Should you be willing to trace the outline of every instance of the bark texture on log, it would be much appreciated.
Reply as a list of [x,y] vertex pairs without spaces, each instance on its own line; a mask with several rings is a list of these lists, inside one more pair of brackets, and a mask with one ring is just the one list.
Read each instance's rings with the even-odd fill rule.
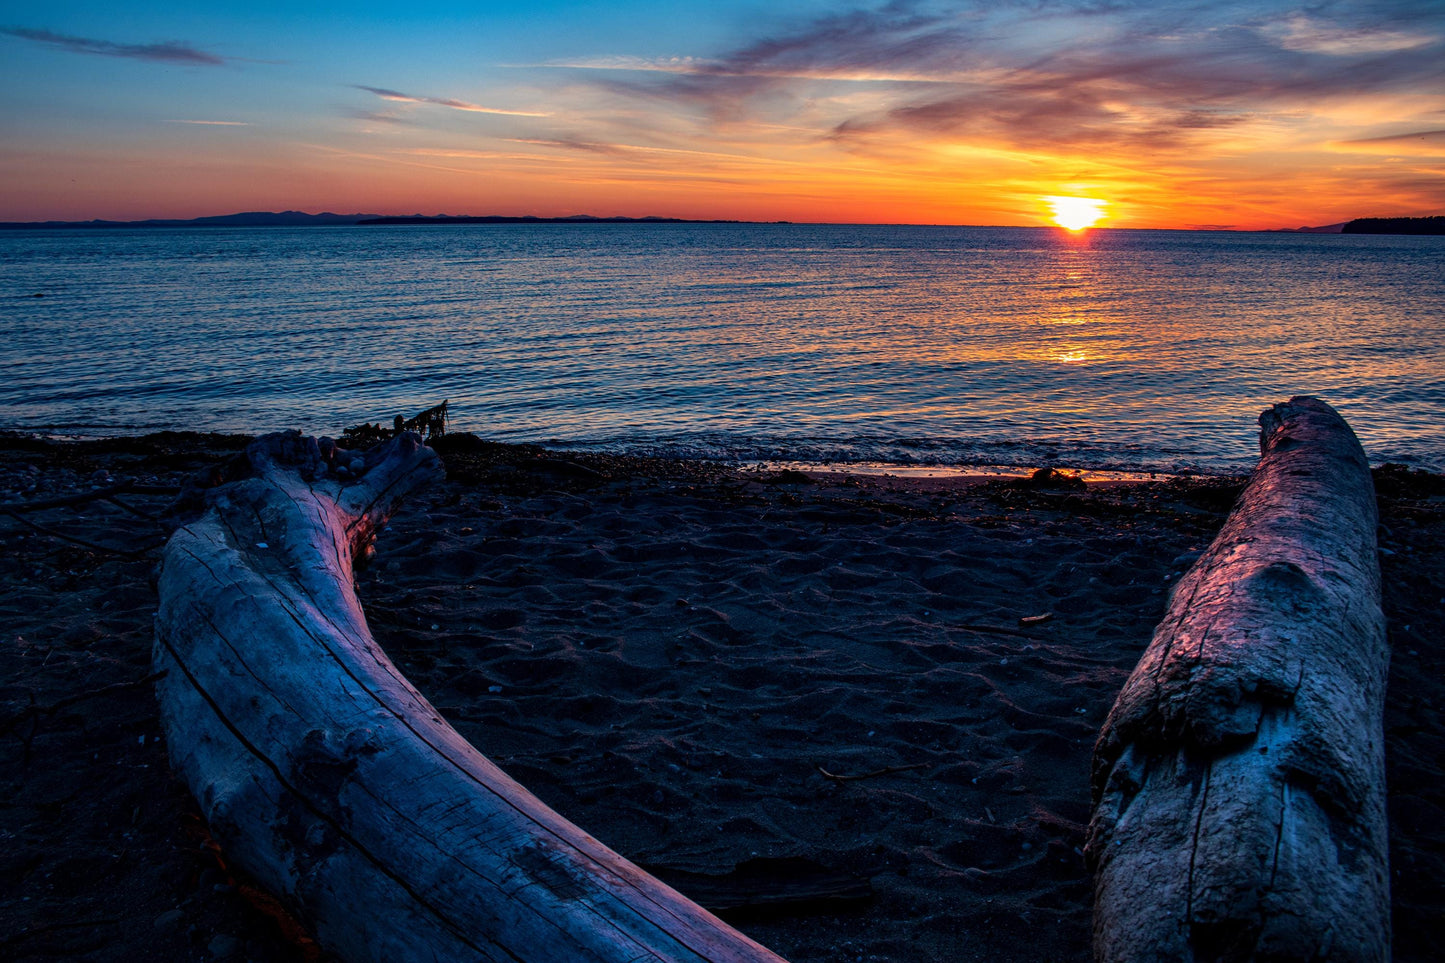
[[1175,588],[1167,613],[1105,722],[1095,749],[1092,779],[1095,804],[1086,851],[1095,874],[1095,956],[1102,961],[1387,961],[1390,955],[1389,890],[1384,792],[1383,705],[1388,662],[1376,542],[1377,513],[1368,462],[1352,431],[1333,409],[1314,398],[1296,398],[1261,414],[1261,461],[1216,540]]
[[319,942],[346,961],[407,961],[781,961],[776,956],[629,863],[544,806],[458,735],[396,669],[370,636],[353,584],[353,563],[403,494],[442,475],[439,460],[412,435],[403,435],[361,456],[346,455],[339,479],[336,454],[293,432],[261,439],[248,452],[252,476],[214,489],[204,518],[177,531],[166,550],[159,586],[155,666],[167,673],[158,688],[173,766],[190,787],[229,858],[285,899],[313,926]]

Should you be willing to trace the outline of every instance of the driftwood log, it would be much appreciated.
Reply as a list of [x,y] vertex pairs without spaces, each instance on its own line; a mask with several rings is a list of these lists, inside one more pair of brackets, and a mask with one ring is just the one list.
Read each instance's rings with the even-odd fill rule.
[[1391,956],[1382,720],[1388,656],[1380,598],[1374,491],[1366,457],[1351,430],[1332,408],[1314,398],[1296,398],[1261,414],[1261,461],[1219,535],[1178,585],[1148,648],[1117,699],[1096,743],[1092,779],[1095,806],[1086,851],[1095,873],[1094,955],[1100,961],[1386,961]]
[[248,450],[249,476],[212,490],[206,515],[176,532],[165,551],[159,586],[155,667],[166,673],[158,688],[173,767],[190,787],[229,858],[282,898],[312,926],[318,942],[346,961],[774,961],[781,960],[556,815],[466,742],[404,678],[372,639],[353,588],[353,563],[403,494],[443,474],[437,457],[408,434],[357,457],[293,433],[263,438]]

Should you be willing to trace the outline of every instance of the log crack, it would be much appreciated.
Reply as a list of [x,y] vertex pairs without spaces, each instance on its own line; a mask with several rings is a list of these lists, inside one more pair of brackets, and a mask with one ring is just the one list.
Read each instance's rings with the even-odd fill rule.
[[1316,960],[1325,933],[1333,961],[1385,963],[1390,948],[1388,846],[1384,806],[1383,701],[1388,660],[1375,538],[1377,514],[1367,460],[1344,419],[1317,399],[1297,398],[1261,414],[1261,459],[1221,531],[1174,590],[1166,613],[1099,733],[1093,763],[1094,809],[1085,850],[1095,874],[1095,956],[1105,963],[1145,960]]

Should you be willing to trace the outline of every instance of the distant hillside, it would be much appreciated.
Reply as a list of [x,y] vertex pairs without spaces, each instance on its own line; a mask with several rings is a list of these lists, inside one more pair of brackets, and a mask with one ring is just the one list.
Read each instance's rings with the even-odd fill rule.
[[1328,234],[1341,233],[1345,222],[1340,222],[1335,224],[1313,227],[1307,226],[1291,229],[1280,229],[1280,232],[1293,233]]
[[488,215],[484,216],[428,215],[391,216],[375,214],[342,214],[328,213],[312,214],[296,211],[278,212],[249,212],[189,219],[150,219],[130,221],[99,220],[79,221],[0,222],[0,229],[59,229],[179,227],[275,227],[354,225],[457,224],[628,224],[675,223],[746,223],[732,220],[693,220],[665,217],[599,217],[583,214],[555,217]]
[[376,217],[357,222],[366,225],[396,225],[419,224],[435,225],[456,224],[644,224],[667,223],[745,223],[740,221],[715,219],[709,220],[695,220],[679,218],[650,216],[646,217],[630,217],[620,216],[600,217],[580,214],[560,217],[487,215],[481,216],[442,215],[428,216],[421,215]]
[[1441,235],[1445,235],[1445,215],[1425,217],[1368,218],[1355,219],[1346,223],[1341,233],[1360,234]]
[[328,213],[312,214],[296,211],[279,212],[247,212],[190,219],[150,219],[131,221],[97,220],[81,221],[0,222],[0,229],[48,229],[177,227],[216,226],[234,227],[273,226],[316,226],[349,225],[380,217],[374,214],[342,214]]

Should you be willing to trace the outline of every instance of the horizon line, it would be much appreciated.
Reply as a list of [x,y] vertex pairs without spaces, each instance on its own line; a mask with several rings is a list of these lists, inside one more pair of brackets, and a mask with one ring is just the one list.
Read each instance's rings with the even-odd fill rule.
[[[229,220],[246,217],[277,218],[288,215],[307,218],[356,219],[350,223],[359,226],[365,221],[401,221],[413,219],[416,224],[454,222],[484,225],[489,219],[496,223],[582,223],[597,222],[620,224],[673,223],[725,223],[747,225],[849,226],[856,227],[937,227],[1066,230],[1056,224],[981,224],[934,222],[807,221],[787,219],[774,220],[667,216],[663,215],[597,215],[578,213],[569,215],[455,214],[407,214],[312,212],[289,209],[282,211],[246,211],[191,217],[149,217],[129,219],[95,218],[79,220],[0,221],[0,229],[22,229],[147,226],[229,226],[224,224],[210,225],[198,222]],[[1324,225],[1303,225],[1298,227],[1244,228],[1220,225],[1169,227],[1119,227],[1107,225],[1092,226],[1075,233],[1103,230],[1174,231],[1242,233],[1337,233],[1342,226],[1356,220],[1425,220],[1439,215],[1405,215],[1401,216],[1364,216]],[[233,226],[306,226],[253,224]],[[365,226],[407,226],[403,223],[387,224]]]

